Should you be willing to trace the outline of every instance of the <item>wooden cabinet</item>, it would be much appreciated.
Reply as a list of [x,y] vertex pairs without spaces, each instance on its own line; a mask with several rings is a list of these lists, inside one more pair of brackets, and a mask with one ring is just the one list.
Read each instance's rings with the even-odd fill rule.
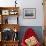
[[[18,17],[19,17],[19,7],[0,7],[0,32],[1,32],[1,38],[0,39],[2,40],[0,41],[0,46],[18,46],[18,41],[19,39],[17,39],[16,41],[15,36],[19,37],[17,35],[18,33],[17,32],[19,31],[19,28],[20,27],[18,23]],[[10,33],[8,34],[7,32],[13,32],[14,35],[12,35],[11,33],[12,37],[10,35],[11,39],[7,41],[7,40],[3,39],[2,35],[4,35],[4,32],[6,32],[6,35],[8,35],[8,37],[9,37],[9,35]],[[10,39],[5,37],[6,39]],[[12,39],[12,38],[14,38]],[[17,34],[16,33],[17,33]],[[16,35],[15,34],[16,34]],[[14,39],[15,39],[15,40]]]

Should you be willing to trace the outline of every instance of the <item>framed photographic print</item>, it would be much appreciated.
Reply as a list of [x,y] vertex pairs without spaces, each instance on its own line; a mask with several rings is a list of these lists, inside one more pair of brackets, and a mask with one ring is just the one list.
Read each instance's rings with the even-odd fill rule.
[[10,10],[9,13],[11,15],[16,15],[18,12],[17,11],[13,9],[14,10]]
[[9,10],[2,10],[2,15],[9,15]]
[[23,11],[24,16],[23,16],[26,20],[26,18],[31,19],[35,19],[36,17],[36,8],[24,8]]

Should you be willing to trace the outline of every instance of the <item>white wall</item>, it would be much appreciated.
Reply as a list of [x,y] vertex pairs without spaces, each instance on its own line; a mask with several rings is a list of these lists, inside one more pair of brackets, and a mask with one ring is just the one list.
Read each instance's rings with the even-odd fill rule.
[[20,0],[21,4],[21,9],[26,8],[36,8],[36,19],[23,19],[23,10],[21,10],[21,12],[20,15],[21,13],[20,17],[20,21],[21,25],[22,25],[26,26],[24,25],[29,26],[43,26],[43,11],[42,0],[24,0],[23,2],[21,1]]
[[[17,0],[17,2],[18,4],[16,5],[20,7],[20,11],[19,24],[22,26],[43,26],[43,16],[44,18],[43,13],[43,9],[42,2],[44,1],[40,0]],[[24,19],[23,16],[23,8],[36,8],[36,19]],[[4,7],[11,6],[15,6],[15,5],[14,1],[16,0],[8,0],[10,1],[6,0],[0,0],[0,6],[2,7],[6,6]]]

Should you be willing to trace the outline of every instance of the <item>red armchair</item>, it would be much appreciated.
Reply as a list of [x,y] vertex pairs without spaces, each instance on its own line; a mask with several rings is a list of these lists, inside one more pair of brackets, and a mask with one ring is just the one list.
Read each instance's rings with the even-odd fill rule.
[[[28,28],[25,33],[24,37],[22,38],[21,46],[33,46],[33,45],[27,45],[28,43],[31,44],[31,42],[28,42],[28,41],[32,41],[33,42],[35,41],[35,43],[34,46],[41,46],[41,44],[39,43],[39,41],[37,40],[37,36],[36,34],[32,28]],[[32,39],[35,39],[34,41],[32,41]],[[29,40],[29,39],[31,39]],[[36,39],[35,38],[36,38]],[[28,40],[27,40],[28,39]],[[25,42],[26,41],[26,42]]]

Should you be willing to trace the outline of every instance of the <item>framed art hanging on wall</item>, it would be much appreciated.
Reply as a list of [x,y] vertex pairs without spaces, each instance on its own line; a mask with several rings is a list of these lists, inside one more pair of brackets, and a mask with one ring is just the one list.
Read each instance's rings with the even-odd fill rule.
[[36,8],[24,8],[23,11],[23,15],[24,13],[23,17],[26,19],[35,19],[36,17]]

